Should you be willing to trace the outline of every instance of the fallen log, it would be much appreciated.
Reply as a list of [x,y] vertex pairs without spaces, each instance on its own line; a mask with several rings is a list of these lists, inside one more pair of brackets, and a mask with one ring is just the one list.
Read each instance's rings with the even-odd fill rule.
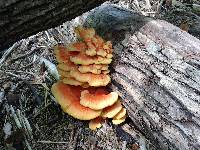
[[156,20],[142,16],[134,12],[111,5],[104,5],[94,10],[86,19],[85,26],[93,27],[106,38],[111,40],[115,43],[114,50],[114,57],[111,69],[112,82],[111,89],[118,92],[123,99],[123,105],[127,108],[129,116],[133,122],[135,127],[148,139],[152,142],[156,149],[178,149],[182,150],[195,149],[200,149],[200,40],[199,40],[186,32],[171,24],[161,20]]
[[106,0],[86,0],[82,1],[78,0],[62,0],[58,1],[40,0],[33,1],[31,0],[4,0],[0,2],[0,51],[1,51],[20,39],[25,38],[38,32],[44,30],[57,26],[61,24],[66,21],[73,19],[77,16],[81,15],[81,14],[90,10],[104,2]]

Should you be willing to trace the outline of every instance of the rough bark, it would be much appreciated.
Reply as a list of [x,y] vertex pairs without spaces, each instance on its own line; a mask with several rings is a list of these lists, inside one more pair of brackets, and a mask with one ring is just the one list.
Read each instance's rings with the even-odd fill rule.
[[104,2],[106,0],[61,0],[57,1],[45,0],[2,0],[0,3],[0,52],[4,48],[8,47],[11,44],[23,38],[25,38],[33,34],[46,29],[57,26],[68,20],[70,20],[81,14],[90,10]]
[[115,44],[114,49],[114,57],[111,69],[112,82],[111,89],[117,91],[123,99],[123,103],[128,110],[128,114],[137,129],[148,139],[152,142],[157,149],[178,149],[183,150],[200,149],[200,41],[186,32],[182,31],[177,27],[162,20],[155,20],[141,16],[133,12],[113,6],[103,6],[92,12],[86,21],[85,26],[91,26],[96,28],[99,33],[103,33],[106,37],[112,39]]

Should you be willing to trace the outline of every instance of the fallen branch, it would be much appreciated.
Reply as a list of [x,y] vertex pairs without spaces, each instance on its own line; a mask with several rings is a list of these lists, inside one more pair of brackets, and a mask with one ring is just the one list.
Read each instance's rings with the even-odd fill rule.
[[17,110],[18,113],[16,113],[13,107],[11,106],[13,105],[6,105],[6,109],[8,113],[11,112],[10,114],[12,118],[13,117],[14,120],[18,129],[24,129],[25,133],[26,136],[25,135],[24,138],[25,144],[28,150],[32,150],[32,149],[26,137],[27,136],[31,141],[32,136],[31,131],[32,133],[32,128],[31,130],[30,125],[28,121],[25,117],[26,116],[21,115],[21,114],[20,110]]
[[[100,33],[111,40],[115,43],[114,50],[114,56],[111,70],[112,83],[110,87],[113,91],[117,91],[122,98],[124,104],[128,111],[129,116],[137,129],[148,139],[152,142],[156,149],[179,149],[183,150],[194,149],[200,149],[200,94],[200,41],[196,38],[167,22],[160,20],[156,20],[142,16],[134,12],[111,5],[107,5],[98,8],[91,13],[86,20],[85,26],[94,27]],[[140,143],[146,142],[141,139]]]
[[5,51],[1,59],[0,60],[0,69],[6,59],[14,49],[17,49],[15,48],[19,46],[21,42],[17,42],[13,44],[10,48]]
[[20,0],[5,0],[0,2],[0,16],[4,19],[1,19],[0,30],[0,51],[7,47],[18,40],[22,39],[41,31],[57,26],[63,23],[68,20],[74,19],[77,16],[81,15],[81,14],[90,10],[98,6],[106,0],[87,0],[81,1],[77,0],[69,1],[64,0],[56,1],[51,1],[39,0],[35,1],[29,0],[24,1]]

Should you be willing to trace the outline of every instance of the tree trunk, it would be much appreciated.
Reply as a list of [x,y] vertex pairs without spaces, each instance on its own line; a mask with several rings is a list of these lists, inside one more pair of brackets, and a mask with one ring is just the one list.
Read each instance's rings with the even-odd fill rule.
[[186,32],[182,31],[177,27],[162,20],[155,20],[141,16],[133,12],[113,6],[104,6],[97,9],[90,15],[86,21],[85,26],[91,26],[96,28],[99,33],[103,33],[108,39],[112,39],[115,44],[114,49],[114,56],[111,70],[112,81],[111,90],[118,91],[123,100],[123,104],[128,109],[128,114],[135,126],[146,138],[150,140],[155,147],[160,150],[175,149],[185,150],[194,149],[200,149],[200,41]]
[[78,0],[61,0],[57,1],[43,0],[34,0],[36,1],[28,0],[2,0],[0,3],[0,52],[4,48],[8,47],[11,44],[23,38],[25,38],[40,31],[45,30],[49,28],[57,26],[68,20],[70,20],[81,14],[90,10],[104,2],[106,0],[86,0],[82,1]]

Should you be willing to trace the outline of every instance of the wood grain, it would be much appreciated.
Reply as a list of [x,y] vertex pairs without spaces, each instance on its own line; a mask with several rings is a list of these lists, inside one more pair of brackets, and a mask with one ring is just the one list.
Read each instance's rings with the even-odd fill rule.
[[90,15],[86,21],[85,25],[95,27],[99,33],[103,33],[108,39],[110,38],[115,43],[114,50],[114,56],[111,70],[112,83],[110,87],[113,90],[118,92],[123,99],[123,105],[128,109],[128,114],[135,126],[146,138],[150,140],[157,149],[167,150],[168,149],[178,149],[182,150],[195,149],[200,149],[200,40],[181,30],[177,27],[171,24],[161,20],[156,20],[142,16],[134,12],[114,6],[105,6],[97,9]]

